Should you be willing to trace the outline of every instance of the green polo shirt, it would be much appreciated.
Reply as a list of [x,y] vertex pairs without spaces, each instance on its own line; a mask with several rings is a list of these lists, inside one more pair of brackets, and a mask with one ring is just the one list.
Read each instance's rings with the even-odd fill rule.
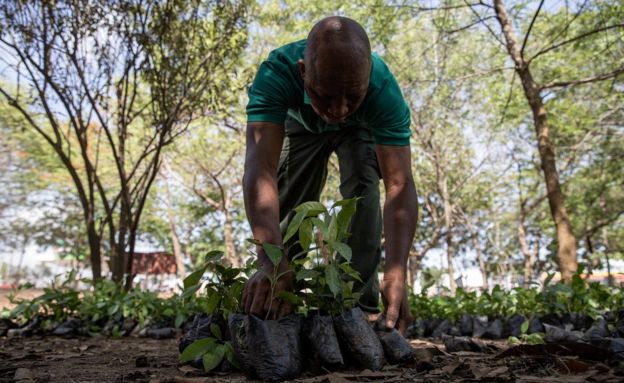
[[339,130],[350,126],[366,124],[371,131],[374,140],[377,144],[401,146],[409,145],[409,139],[411,135],[410,124],[410,113],[396,80],[387,66],[379,56],[373,53],[371,73],[366,97],[358,110],[343,123],[335,124],[328,124],[317,115],[311,107],[309,98],[304,89],[297,62],[303,58],[306,40],[301,40],[281,47],[271,52],[268,57],[260,66],[253,83],[248,92],[249,100],[246,111],[248,122],[269,122],[283,124],[287,115],[294,118],[310,132],[319,133]]

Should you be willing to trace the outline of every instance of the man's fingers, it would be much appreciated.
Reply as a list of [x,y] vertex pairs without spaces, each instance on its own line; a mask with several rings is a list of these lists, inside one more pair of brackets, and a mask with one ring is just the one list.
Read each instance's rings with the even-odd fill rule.
[[281,300],[274,298],[282,291],[292,291],[292,280],[284,278],[285,282],[274,287],[273,293],[268,279],[261,272],[256,272],[247,282],[244,287],[243,294],[242,305],[245,313],[263,318],[267,313],[269,318],[276,319],[291,312],[293,308],[291,304],[284,305],[284,308],[280,307]]
[[387,309],[388,305],[388,301],[386,297],[385,290],[385,281],[382,280],[380,283],[380,287],[382,303],[385,309]]
[[386,313],[386,327],[389,328],[394,328],[399,317],[400,302],[398,305],[396,301],[397,300],[390,300]]
[[252,300],[248,314],[257,315],[255,316],[262,317],[265,312],[264,308],[264,304],[266,299],[266,295],[260,288],[256,288],[251,300]]

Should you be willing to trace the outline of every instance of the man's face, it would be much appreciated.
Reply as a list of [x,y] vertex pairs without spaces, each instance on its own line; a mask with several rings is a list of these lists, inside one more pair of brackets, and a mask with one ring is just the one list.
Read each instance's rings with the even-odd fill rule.
[[304,87],[310,99],[313,110],[326,122],[332,124],[343,122],[359,108],[367,93],[370,70],[347,70],[338,63],[319,61],[313,71],[306,67],[304,61],[300,59],[299,68],[304,81]]

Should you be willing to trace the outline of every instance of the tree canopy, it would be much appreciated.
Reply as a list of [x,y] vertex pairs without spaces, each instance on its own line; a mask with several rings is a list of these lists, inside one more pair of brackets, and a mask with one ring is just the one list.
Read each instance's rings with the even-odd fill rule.
[[[306,36],[314,22],[333,13],[358,20],[369,34],[373,50],[384,59],[397,78],[411,111],[413,169],[421,208],[419,226],[410,257],[410,282],[430,277],[444,268],[451,291],[460,270],[476,266],[483,274],[483,287],[507,277],[523,285],[540,279],[544,271],[559,271],[568,279],[582,263],[593,269],[624,256],[624,3],[620,1],[440,1],[434,2],[361,0],[355,3],[258,1],[147,1],[115,2],[21,1],[0,4],[0,74],[0,133],[0,179],[6,187],[0,190],[0,245],[17,250],[22,242],[57,247],[61,254],[89,263],[95,278],[102,276],[102,264],[114,280],[131,282],[131,256],[138,241],[175,253],[181,265],[199,262],[208,249],[222,248],[228,265],[240,266],[248,255],[244,241],[249,235],[241,194],[246,93],[259,64],[273,48]],[[323,200],[337,200],[337,167],[332,164]],[[24,211],[41,211],[35,219]]]

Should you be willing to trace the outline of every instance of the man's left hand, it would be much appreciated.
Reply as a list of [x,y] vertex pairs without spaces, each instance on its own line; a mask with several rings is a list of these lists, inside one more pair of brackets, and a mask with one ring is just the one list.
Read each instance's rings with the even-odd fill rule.
[[409,325],[413,322],[413,318],[410,309],[404,280],[401,278],[386,277],[384,274],[384,278],[381,284],[381,293],[384,306],[384,315],[387,328],[397,328],[403,336]]

